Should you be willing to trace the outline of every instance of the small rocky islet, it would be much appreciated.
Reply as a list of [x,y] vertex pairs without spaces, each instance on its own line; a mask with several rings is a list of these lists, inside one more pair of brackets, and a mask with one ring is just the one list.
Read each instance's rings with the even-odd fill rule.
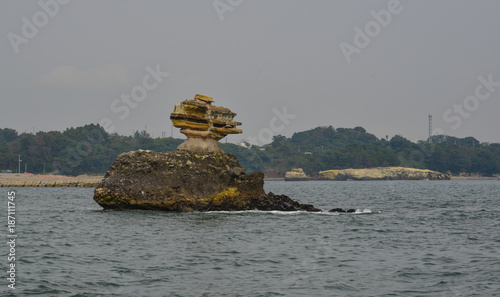
[[421,169],[402,167],[377,167],[373,168],[352,169],[334,170],[319,171],[319,180],[335,180],[339,181],[352,180],[366,181],[373,180],[450,180],[450,176],[443,173],[426,169]]
[[348,169],[320,171],[317,178],[312,178],[306,175],[302,168],[294,168],[285,174],[285,181],[305,181],[317,179],[318,180],[347,181],[346,180],[362,181],[385,180],[449,180],[451,179],[449,175],[439,172],[426,169],[421,169],[402,167],[376,167],[372,168]]
[[141,150],[120,154],[109,169],[103,179],[94,191],[94,200],[105,209],[125,210],[130,209],[145,209],[186,212],[191,211],[240,211],[244,210],[313,211],[322,211],[309,204],[301,204],[285,195],[277,195],[271,192],[267,193],[263,190],[264,173],[246,174],[235,156],[223,152],[217,142],[229,134],[243,133],[236,127],[242,124],[232,119],[237,115],[226,108],[212,105],[213,98],[197,94],[194,99],[186,100],[176,105],[170,117],[175,127],[181,128],[181,132],[187,136],[187,140],[172,152],[155,152]]

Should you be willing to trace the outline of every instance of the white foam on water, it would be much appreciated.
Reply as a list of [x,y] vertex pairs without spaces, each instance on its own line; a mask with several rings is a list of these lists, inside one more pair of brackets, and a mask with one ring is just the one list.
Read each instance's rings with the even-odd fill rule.
[[373,213],[372,210],[368,209],[364,209],[362,210],[360,209],[356,209],[355,214],[369,214]]
[[207,211],[206,213],[230,214],[254,213],[261,214],[268,214],[287,215],[296,215],[308,213],[312,213],[313,212],[299,211],[281,211],[275,210],[271,211],[251,210],[245,210],[243,211]]
[[[240,214],[251,213],[264,214],[285,215],[322,215],[333,216],[337,216],[341,213],[335,212],[329,212],[325,210],[319,212],[297,211],[281,211],[275,210],[271,211],[251,210],[247,210],[243,211],[209,211],[205,212],[210,214],[214,213],[219,214]],[[364,210],[359,213],[371,213],[371,210],[367,209]],[[365,212],[367,210],[370,212]]]

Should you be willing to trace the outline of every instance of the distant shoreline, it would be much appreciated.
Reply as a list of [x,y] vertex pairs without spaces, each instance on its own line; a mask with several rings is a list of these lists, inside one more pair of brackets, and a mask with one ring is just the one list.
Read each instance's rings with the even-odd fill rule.
[[265,176],[264,181],[282,181],[286,180],[284,178],[276,177],[266,177]]
[[500,180],[500,177],[489,177],[471,176],[451,176],[451,180]]
[[[453,180],[500,180],[500,177],[487,177],[469,176],[450,176],[450,179]],[[286,179],[282,178],[264,178],[264,181],[283,181]],[[317,181],[321,179],[313,178],[308,178],[310,179],[299,180],[302,181]]]
[[[94,188],[100,183],[103,178],[103,175],[94,176],[82,175],[74,177],[73,176],[51,175],[35,175],[11,173],[2,173],[0,176],[0,187],[79,187]],[[450,180],[500,180],[500,177],[489,177],[467,176],[452,176]],[[284,181],[284,178],[274,177],[266,178],[263,181]],[[314,181],[318,179],[310,179]]]

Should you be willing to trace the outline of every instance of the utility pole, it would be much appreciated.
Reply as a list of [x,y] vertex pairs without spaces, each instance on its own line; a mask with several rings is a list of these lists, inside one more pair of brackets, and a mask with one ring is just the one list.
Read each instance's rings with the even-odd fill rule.
[[429,135],[428,142],[431,143],[432,141],[432,115],[430,114],[428,115],[429,119]]
[[18,173],[20,173],[20,166],[22,159],[21,161],[20,156],[18,153]]

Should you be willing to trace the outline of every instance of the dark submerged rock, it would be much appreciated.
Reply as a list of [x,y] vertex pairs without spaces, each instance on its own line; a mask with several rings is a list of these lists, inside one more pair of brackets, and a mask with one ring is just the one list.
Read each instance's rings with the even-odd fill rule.
[[356,209],[350,209],[346,210],[342,208],[335,208],[330,210],[329,211],[329,212],[333,212],[346,213],[352,213],[356,212]]
[[212,211],[267,210],[294,211],[300,210],[311,211],[322,211],[309,204],[301,204],[285,195],[266,194],[263,189],[264,180],[264,174],[260,172],[251,174],[246,174],[234,155],[223,153],[198,153],[179,149],[172,152],[160,153],[140,150],[121,154],[116,159],[94,192],[94,200],[105,209],[151,209],[171,211]]
[[335,208],[328,211],[331,212],[339,212],[343,213],[346,212],[344,209],[340,208]]

